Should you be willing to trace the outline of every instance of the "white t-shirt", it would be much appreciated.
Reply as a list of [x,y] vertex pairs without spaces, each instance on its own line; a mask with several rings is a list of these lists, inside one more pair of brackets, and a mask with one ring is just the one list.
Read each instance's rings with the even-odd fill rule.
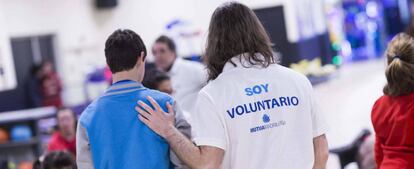
[[[234,67],[231,63],[226,64],[223,71],[218,78],[206,85],[199,93],[195,111],[192,115],[193,139],[194,143],[199,146],[211,146],[223,149],[225,153],[221,168],[226,169],[312,169],[314,160],[313,138],[324,134],[327,128],[321,113],[316,104],[311,84],[306,77],[280,65],[274,64],[266,68],[260,68],[256,67],[246,68],[240,65],[240,61],[236,57],[232,59],[238,66]],[[249,65],[243,60],[243,65]]]
[[181,58],[177,58],[168,74],[171,78],[172,86],[173,90],[173,96],[179,105],[183,110],[188,112],[192,112],[197,98],[197,94],[206,83],[207,79],[206,75],[207,75],[203,65],[199,63],[185,60]]

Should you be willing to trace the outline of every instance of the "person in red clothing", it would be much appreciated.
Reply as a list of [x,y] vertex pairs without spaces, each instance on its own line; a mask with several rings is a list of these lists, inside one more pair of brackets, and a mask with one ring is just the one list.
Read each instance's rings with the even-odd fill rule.
[[77,122],[75,113],[71,110],[69,109],[62,109],[58,111],[57,116],[58,126],[58,130],[54,132],[48,146],[48,150],[49,152],[56,151],[67,151],[71,153],[72,155],[76,156],[76,126]]
[[47,61],[42,64],[42,70],[43,74],[41,82],[42,95],[43,101],[43,106],[53,106],[59,108],[61,108],[63,104],[62,103],[61,94],[62,88],[61,84],[60,79],[57,73],[54,71],[52,62]]
[[395,36],[389,44],[385,54],[388,60],[388,64],[386,71],[387,84],[384,89],[384,95],[376,101],[372,111],[372,122],[376,133],[375,150],[375,156],[377,165],[379,169],[414,169],[414,38],[406,34],[402,33]]

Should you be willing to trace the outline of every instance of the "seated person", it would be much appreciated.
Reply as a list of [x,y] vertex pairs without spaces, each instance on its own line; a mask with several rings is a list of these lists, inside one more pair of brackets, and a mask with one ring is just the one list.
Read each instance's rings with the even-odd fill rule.
[[70,109],[66,108],[64,109],[60,109],[57,113],[57,121],[58,125],[57,129],[53,134],[51,139],[48,145],[48,150],[49,152],[56,151],[66,151],[70,152],[73,156],[76,156],[76,125],[77,121],[76,114]]
[[374,149],[375,137],[372,136],[365,139],[358,151],[357,158],[357,163],[359,167],[359,169],[377,169],[374,152]]

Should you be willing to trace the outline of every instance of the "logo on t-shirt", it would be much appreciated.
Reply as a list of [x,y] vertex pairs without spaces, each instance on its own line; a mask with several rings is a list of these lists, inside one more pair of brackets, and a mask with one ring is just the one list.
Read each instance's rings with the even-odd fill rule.
[[269,116],[265,114],[263,117],[263,122],[265,123],[267,124],[265,124],[251,128],[250,129],[250,133],[253,133],[269,129],[282,126],[286,125],[286,121],[282,120],[272,123],[268,123],[270,122],[270,118]]
[[270,116],[268,114],[264,114],[262,117],[262,121],[265,123],[263,125],[257,126],[250,129],[250,133],[253,133],[258,132],[264,130],[273,128],[286,125],[286,121],[282,120],[272,123],[268,123],[270,122]]
[[262,118],[264,123],[266,123],[270,122],[270,117],[266,114],[264,114]]

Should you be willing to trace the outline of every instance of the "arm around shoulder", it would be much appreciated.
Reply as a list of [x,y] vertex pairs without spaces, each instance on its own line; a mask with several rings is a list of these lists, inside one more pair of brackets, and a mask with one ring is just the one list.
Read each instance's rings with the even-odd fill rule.
[[197,146],[179,131],[174,125],[175,117],[173,107],[167,102],[168,113],[165,113],[156,101],[153,98],[149,97],[148,98],[154,108],[140,101],[138,103],[141,107],[136,106],[136,109],[139,114],[139,119],[155,132],[167,140],[171,148],[181,160],[191,168],[200,169],[212,169],[219,168],[221,164],[222,160],[224,156],[224,150],[222,149],[211,146]]
[[221,165],[224,155],[224,150],[220,148],[211,146],[197,146],[182,134],[176,129],[172,128],[168,135],[165,137],[172,149],[183,162],[187,164],[190,168],[197,169],[219,169]]

